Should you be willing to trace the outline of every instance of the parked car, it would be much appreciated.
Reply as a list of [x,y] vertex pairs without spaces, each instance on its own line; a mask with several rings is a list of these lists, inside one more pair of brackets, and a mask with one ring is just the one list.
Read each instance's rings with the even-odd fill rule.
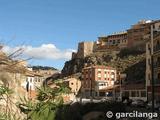
[[123,102],[125,105],[130,106],[132,102],[132,100],[130,99],[125,99]]
[[101,102],[107,102],[105,101],[109,102],[113,101],[113,98],[109,97],[105,97],[101,99],[100,98]]
[[[155,101],[154,103],[154,107],[156,110],[160,110],[160,101]],[[151,109],[152,107],[152,101],[151,101],[149,102],[148,103],[146,107],[148,108],[146,109]]]
[[133,100],[131,104],[132,106],[139,107],[145,107],[145,102],[143,100],[137,99],[138,100]]

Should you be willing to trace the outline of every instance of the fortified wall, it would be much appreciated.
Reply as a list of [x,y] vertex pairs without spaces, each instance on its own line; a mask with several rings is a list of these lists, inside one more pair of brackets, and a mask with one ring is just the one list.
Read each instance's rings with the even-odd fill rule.
[[78,51],[77,52],[73,52],[72,55],[72,59],[79,58],[83,58],[93,53],[94,50],[96,46],[96,43],[94,42],[80,42],[78,45]]

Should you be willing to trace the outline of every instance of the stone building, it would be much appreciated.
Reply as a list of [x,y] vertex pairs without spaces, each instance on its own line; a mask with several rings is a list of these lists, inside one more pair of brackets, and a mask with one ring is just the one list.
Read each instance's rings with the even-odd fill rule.
[[[5,112],[8,111],[17,116],[14,117],[20,118],[23,117],[22,114],[19,109],[16,105],[17,102],[20,101],[20,98],[24,98],[26,92],[21,86],[22,82],[26,79],[25,73],[26,71],[26,67],[21,64],[20,61],[15,61],[9,58],[6,54],[1,51],[0,52],[0,87],[6,87],[12,90],[13,93],[9,95],[6,98],[0,99],[0,111],[3,111],[5,108]],[[7,105],[8,107],[8,108],[6,107]],[[4,100],[5,99],[7,100]]]
[[71,93],[68,94],[69,101],[70,100],[74,101],[75,100],[77,95],[79,95],[81,88],[81,81],[78,79],[74,77],[72,77],[65,79],[64,82],[68,87],[69,89],[70,87]]
[[132,25],[128,30],[124,32],[120,32],[106,36],[99,37],[97,43],[96,51],[101,51],[116,50],[120,50],[124,48],[133,48],[141,51],[145,51],[145,45],[147,41],[146,42],[146,37],[148,38],[150,35],[150,26],[155,23],[159,22],[159,20],[151,21],[153,20],[141,20],[136,24]]
[[95,44],[95,42],[80,42],[78,45],[78,49],[77,53],[73,52],[72,55],[72,59],[77,58],[83,58],[93,53],[94,48]]
[[145,40],[145,38],[150,36],[150,31],[151,25],[158,22],[160,20],[154,20],[156,21],[150,20],[142,20],[140,21],[136,24],[131,26],[131,28],[127,30],[128,36],[127,35],[128,39],[128,47],[136,47],[136,49],[140,50],[145,51],[146,38]]
[[127,37],[127,33],[125,30],[124,32],[120,32],[116,33],[106,36],[98,37],[98,42],[96,51],[107,50],[112,49],[116,50],[117,48],[117,50],[122,49],[127,47],[128,41]]
[[[155,95],[155,99],[158,101],[160,101],[160,22],[156,22],[153,26],[153,45],[152,47],[151,40],[151,35],[148,40],[149,40],[146,45],[146,84],[147,90],[148,100],[151,101],[152,95],[152,73],[153,75],[154,83]],[[153,67],[152,65],[151,52],[153,49]],[[152,72],[152,66],[153,68],[153,74]]]
[[68,82],[68,86],[71,90],[72,93],[76,95],[78,95],[79,92],[81,87],[81,81],[79,79],[75,78],[68,78],[68,79],[63,81]]

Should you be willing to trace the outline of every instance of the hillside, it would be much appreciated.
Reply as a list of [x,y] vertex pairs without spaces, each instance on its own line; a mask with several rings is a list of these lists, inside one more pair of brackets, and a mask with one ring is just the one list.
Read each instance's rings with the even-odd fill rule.
[[33,70],[58,70],[56,68],[47,66],[32,66]]
[[[82,71],[82,68],[87,65],[87,66],[92,65],[103,65],[110,66],[115,68],[119,71],[122,72],[127,73],[127,79],[125,79],[129,82],[134,81],[139,82],[144,82],[145,80],[145,53],[143,52],[132,49],[124,49],[120,51],[101,52],[97,52],[92,54],[88,56],[83,59],[74,59],[66,62],[64,67],[62,71],[63,76],[66,76],[74,74]],[[143,71],[141,72],[136,72],[138,71]]]

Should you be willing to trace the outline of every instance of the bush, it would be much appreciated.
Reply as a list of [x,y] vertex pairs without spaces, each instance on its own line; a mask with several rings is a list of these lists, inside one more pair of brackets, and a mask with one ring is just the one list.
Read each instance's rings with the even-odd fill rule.
[[[99,112],[104,113],[99,118],[95,118],[95,120],[105,120],[107,119],[106,114],[108,111],[112,111],[114,114],[118,112],[125,112],[125,107],[122,103],[116,102],[104,102],[100,103],[90,103],[84,104],[76,103],[72,105],[64,105],[58,108],[60,109],[57,110],[56,119],[57,120],[82,120],[83,116],[84,116],[89,113],[92,112]],[[111,118],[113,119],[109,119],[111,120],[115,120],[115,117]]]

